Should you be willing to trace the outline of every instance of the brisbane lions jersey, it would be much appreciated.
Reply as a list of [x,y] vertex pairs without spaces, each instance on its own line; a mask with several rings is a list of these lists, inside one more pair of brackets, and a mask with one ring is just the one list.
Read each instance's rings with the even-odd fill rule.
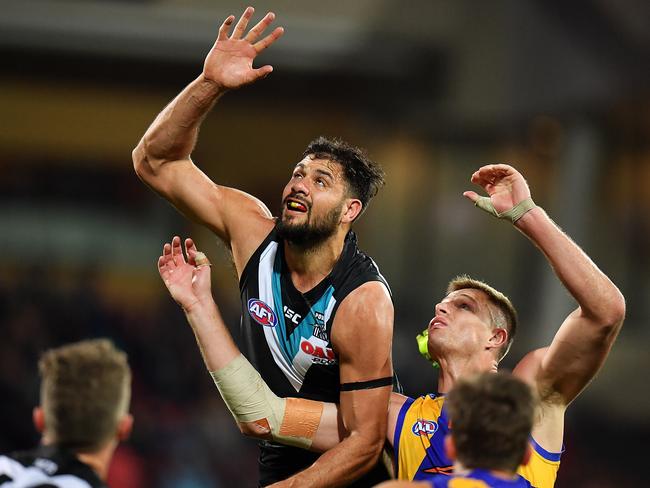
[[[284,257],[283,243],[275,228],[265,239],[249,260],[241,276],[240,283],[242,310],[241,328],[243,352],[275,394],[281,397],[300,397],[318,401],[339,403],[340,385],[338,355],[331,342],[332,326],[338,307],[348,294],[366,282],[378,281],[390,289],[372,259],[358,249],[356,236],[352,231],[347,234],[341,255],[330,274],[311,290],[301,294],[293,285]],[[260,460],[261,484],[265,485],[283,479],[313,463],[319,455],[300,449],[263,442]],[[363,327],[362,322],[345,326]]]

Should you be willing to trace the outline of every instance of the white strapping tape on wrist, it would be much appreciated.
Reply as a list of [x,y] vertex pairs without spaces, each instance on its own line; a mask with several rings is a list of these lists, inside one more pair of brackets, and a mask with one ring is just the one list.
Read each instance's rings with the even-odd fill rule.
[[489,197],[480,197],[475,201],[475,206],[500,219],[510,220],[513,224],[523,216],[523,215],[537,206],[531,198],[527,198],[508,210],[502,213],[498,213],[495,209]]
[[312,443],[312,439],[319,425],[323,409],[323,403],[297,398],[279,398],[270,389],[255,369],[241,353],[240,355],[223,368],[210,373],[223,399],[237,422],[244,423],[266,421],[271,431],[271,435],[273,439],[284,444],[305,448],[309,448]]

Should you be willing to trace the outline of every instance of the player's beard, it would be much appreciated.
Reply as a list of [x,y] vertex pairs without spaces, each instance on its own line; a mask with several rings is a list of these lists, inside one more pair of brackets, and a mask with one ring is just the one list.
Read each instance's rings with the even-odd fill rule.
[[307,214],[307,219],[304,223],[294,224],[287,222],[280,218],[276,226],[278,232],[281,237],[288,242],[304,249],[313,249],[317,247],[335,234],[338,228],[340,219],[340,208],[336,205],[322,218],[311,223],[310,213]]

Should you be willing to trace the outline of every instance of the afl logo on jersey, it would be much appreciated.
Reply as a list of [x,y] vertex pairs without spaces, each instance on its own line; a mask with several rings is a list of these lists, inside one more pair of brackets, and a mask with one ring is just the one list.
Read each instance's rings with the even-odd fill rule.
[[419,419],[412,425],[412,433],[418,436],[431,435],[436,434],[434,433],[438,430],[438,426],[437,422]]
[[249,313],[254,320],[260,324],[267,327],[275,327],[277,323],[277,318],[271,307],[261,300],[254,298],[248,299],[248,307]]

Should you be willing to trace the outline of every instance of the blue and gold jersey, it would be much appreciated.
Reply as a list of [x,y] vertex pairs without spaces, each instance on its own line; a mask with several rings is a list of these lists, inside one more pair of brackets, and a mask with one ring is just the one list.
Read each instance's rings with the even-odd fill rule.
[[530,442],[532,449],[532,454],[528,463],[519,467],[517,473],[529,481],[537,488],[553,488],[559,468],[561,453],[555,453],[549,452],[544,449],[531,437]]
[[432,488],[532,488],[532,485],[525,479],[518,475],[516,479],[507,480],[493,476],[489,471],[477,469],[465,475],[443,476],[436,476],[430,480]]
[[408,398],[400,410],[396,424],[393,443],[395,456],[396,478],[403,480],[426,480],[437,474],[451,474],[453,462],[445,455],[444,440],[449,431],[449,422],[444,405],[444,397],[430,394],[416,399]]
[[[396,478],[403,480],[429,480],[436,474],[451,474],[453,462],[445,455],[444,439],[450,431],[449,419],[444,406],[444,396],[429,394],[416,399],[408,398],[399,412],[394,435],[394,443]],[[532,455],[528,464],[519,467],[518,473],[532,485],[537,488],[553,488],[560,462],[560,454],[547,452],[531,438]]]

